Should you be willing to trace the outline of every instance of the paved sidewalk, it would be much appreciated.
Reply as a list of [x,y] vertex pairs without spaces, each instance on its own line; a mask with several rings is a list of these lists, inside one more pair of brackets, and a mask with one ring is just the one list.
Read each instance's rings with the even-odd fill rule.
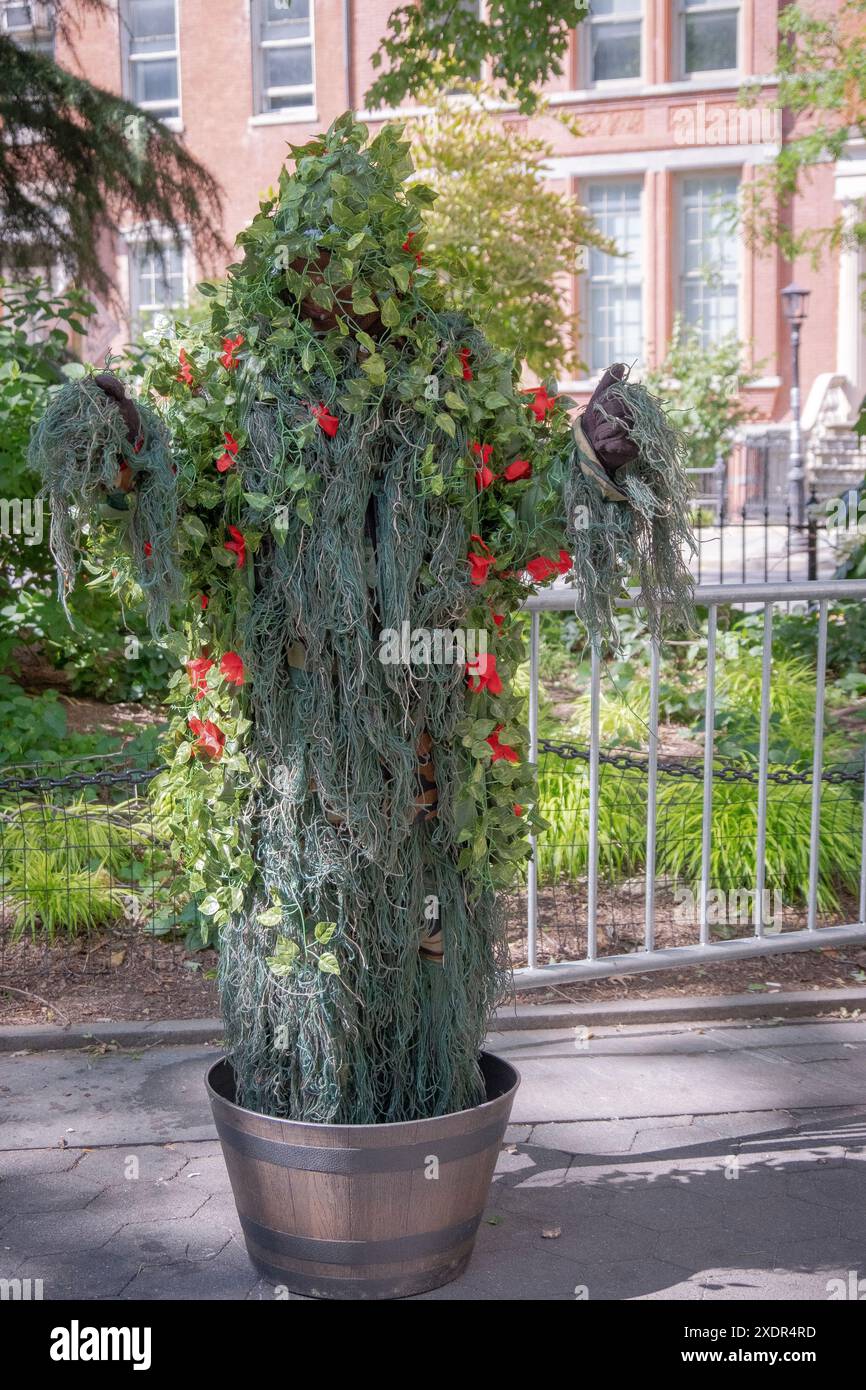
[[[855,1019],[744,1026],[657,1025],[599,1029],[587,1038],[570,1030],[499,1034],[489,1044],[516,1064],[524,1077],[472,1264],[463,1280],[424,1297],[432,1299],[826,1299],[866,1277],[866,1022]],[[272,1299],[274,1289],[249,1266],[201,1080],[215,1048],[191,1045],[139,1051],[67,1051],[11,1055],[0,1058],[0,1278],[42,1279],[45,1299]]]

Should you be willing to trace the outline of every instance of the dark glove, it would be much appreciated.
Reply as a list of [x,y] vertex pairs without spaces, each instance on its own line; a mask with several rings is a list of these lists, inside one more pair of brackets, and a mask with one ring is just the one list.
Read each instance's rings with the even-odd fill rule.
[[124,387],[120,380],[111,373],[102,373],[94,377],[95,384],[110,398],[115,401],[127,427],[127,437],[130,444],[136,446],[142,434],[140,415],[132,400],[126,396]]
[[619,395],[610,391],[612,385],[625,379],[627,369],[623,363],[617,363],[606,370],[594,392],[581,418],[582,427],[589,442],[608,474],[613,477],[619,467],[634,460],[638,453],[638,447],[628,433],[631,417],[628,406]]

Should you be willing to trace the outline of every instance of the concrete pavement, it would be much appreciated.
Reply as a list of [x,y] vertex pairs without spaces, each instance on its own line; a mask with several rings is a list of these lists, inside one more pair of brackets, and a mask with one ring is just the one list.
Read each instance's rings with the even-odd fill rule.
[[[523,1078],[472,1265],[463,1280],[424,1297],[435,1300],[825,1299],[866,1279],[866,1021],[819,1020],[774,1025],[667,1025],[507,1033],[491,1036],[490,1046],[517,1064]],[[248,1264],[201,1078],[217,1049],[192,1043],[176,1047],[7,1054],[0,1060],[0,1278],[42,1279],[45,1299],[272,1299],[275,1291]]]

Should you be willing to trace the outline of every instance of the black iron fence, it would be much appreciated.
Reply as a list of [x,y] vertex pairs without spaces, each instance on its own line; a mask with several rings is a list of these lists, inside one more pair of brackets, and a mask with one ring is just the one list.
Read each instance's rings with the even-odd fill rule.
[[[121,757],[57,765],[0,770],[0,995],[51,996],[53,1006],[115,970],[127,954],[146,961],[153,979],[154,1013],[159,1013],[161,971],[167,952],[176,967],[193,964],[201,941],[195,905],[186,896],[149,801],[146,788],[158,769],[134,767]],[[632,749],[600,752],[597,914],[601,957],[640,946],[645,925],[647,810],[652,785],[656,800],[655,947],[682,945],[694,932],[702,848],[703,763],[700,758],[660,757],[653,784],[645,755]],[[550,827],[538,839],[537,884],[539,915],[538,963],[580,960],[586,949],[590,824],[589,749],[585,743],[542,740],[539,749],[539,807]],[[755,906],[742,886],[754,882],[754,848],[758,770],[719,760],[715,769],[713,881],[720,899],[711,939],[722,941],[751,933]],[[832,848],[820,881],[821,926],[856,920],[863,819],[863,763],[827,767],[823,773],[822,834]],[[798,930],[805,920],[804,866],[807,862],[812,794],[810,772],[775,768],[769,776],[770,851],[784,869],[769,881],[769,931]],[[518,888],[505,902],[512,958],[517,968],[526,964],[526,891]],[[61,941],[79,943],[78,956],[51,950]]]
[[[726,453],[720,453],[712,468],[693,470],[695,532],[699,547],[692,566],[697,583],[748,583],[828,579],[837,574],[853,544],[857,544],[866,453],[846,456],[845,469],[813,472],[806,482],[802,508],[793,504],[789,479],[790,443],[787,429],[773,429],[741,439]],[[841,516],[847,524],[838,525]]]

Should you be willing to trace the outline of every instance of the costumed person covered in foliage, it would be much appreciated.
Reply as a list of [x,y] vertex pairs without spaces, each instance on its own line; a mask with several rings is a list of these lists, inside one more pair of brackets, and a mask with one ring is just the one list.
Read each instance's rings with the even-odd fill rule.
[[[166,770],[154,780],[155,803],[204,920],[219,937],[221,1000],[239,1104],[263,1113],[311,1122],[374,1123],[424,1118],[476,1105],[485,1096],[478,1059],[490,1013],[509,978],[498,896],[519,875],[539,820],[515,673],[524,659],[522,602],[539,586],[568,575],[592,641],[609,638],[623,586],[637,583],[652,627],[688,606],[686,487],[678,439],[655,400],[619,366],[607,372],[584,415],[573,426],[569,401],[539,389],[521,390],[517,364],[492,349],[475,323],[444,308],[435,269],[424,260],[424,209],[433,195],[416,181],[400,130],[386,126],[374,140],[347,115],[325,135],[293,152],[295,165],[238,240],[243,255],[221,286],[202,286],[212,305],[208,327],[162,339],[133,399],[112,374],[85,377],[57,391],[33,439],[32,450],[50,500],[53,549],[65,591],[82,559],[124,591],[139,586],[155,632],[178,656]],[[457,631],[467,640],[446,660],[431,635]]]

